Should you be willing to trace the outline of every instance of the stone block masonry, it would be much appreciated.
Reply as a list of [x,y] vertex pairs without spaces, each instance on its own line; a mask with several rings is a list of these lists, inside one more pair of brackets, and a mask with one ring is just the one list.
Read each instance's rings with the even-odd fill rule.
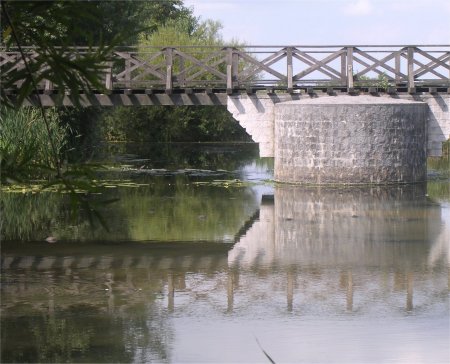
[[281,182],[319,184],[363,184],[404,183],[426,181],[426,129],[427,103],[399,99],[379,98],[368,96],[340,96],[338,97],[327,97],[280,103],[275,105],[275,145],[275,179]]
[[291,101],[300,99],[300,94],[264,94],[262,95],[241,95],[228,97],[227,109],[252,138],[255,142],[259,143],[259,149],[260,157],[274,157],[274,109],[275,105],[281,102]]
[[432,95],[429,94],[425,95],[402,95],[396,97],[402,99],[426,102],[429,108],[427,115],[427,155],[430,157],[442,157],[442,143],[449,139],[450,139],[450,94],[444,94]]
[[[227,108],[252,137],[254,141],[260,143],[260,157],[274,157],[275,153],[274,146],[275,134],[274,116],[274,104],[295,100],[305,100],[310,99],[310,96],[297,94],[259,94],[255,95],[241,95],[229,96],[227,102]],[[417,95],[402,94],[398,95],[367,96],[376,99],[400,99],[423,102],[427,104],[428,108],[425,122],[427,127],[427,135],[426,139],[427,147],[427,156],[432,157],[438,157],[442,156],[442,143],[446,140],[450,138],[450,95],[446,94],[441,94],[433,95],[429,94]],[[321,96],[321,93],[315,96]]]

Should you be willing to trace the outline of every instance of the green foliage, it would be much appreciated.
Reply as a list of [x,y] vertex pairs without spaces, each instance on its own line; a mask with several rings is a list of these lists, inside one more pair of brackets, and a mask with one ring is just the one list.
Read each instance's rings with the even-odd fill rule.
[[107,111],[100,126],[102,129],[102,133],[107,141],[162,142],[194,142],[217,141],[250,141],[251,139],[242,127],[234,120],[229,112],[223,107],[195,106],[182,106],[178,107],[162,106],[154,106],[150,107],[120,107]]
[[33,194],[17,193],[6,193],[2,190],[0,198],[0,210],[2,217],[0,232],[3,240],[8,240],[10,239],[23,241],[28,240],[42,240],[52,234],[51,227],[57,221],[62,204],[61,197],[55,194],[49,193],[37,193]]
[[196,241],[201,240],[220,241],[238,231],[244,221],[248,219],[256,208],[258,203],[250,189],[244,188],[225,188],[221,186],[198,186],[191,184],[186,176],[180,175],[175,177],[171,184],[161,179],[148,187],[139,189],[122,189],[119,205],[128,222],[128,236],[133,240],[143,241],[147,240],[166,241]]
[[[32,97],[39,83],[46,81],[52,84],[58,95],[57,105],[67,93],[74,104],[80,106],[81,94],[104,89],[103,72],[112,60],[111,56],[114,46],[125,45],[125,37],[133,42],[139,39],[142,47],[146,44],[156,44],[164,34],[173,36],[177,32],[183,37],[178,39],[194,45],[221,45],[220,24],[211,21],[201,22],[193,16],[192,10],[184,7],[181,0],[151,2],[123,1],[82,2],[73,0],[33,2],[1,2],[2,49],[19,51],[25,67],[20,69],[11,64],[2,65],[2,85],[0,102],[12,108],[21,107],[26,99]],[[96,168],[86,165],[67,165],[62,168],[61,153],[64,146],[56,134],[61,130],[56,115],[52,110],[52,114],[43,114],[45,128],[36,140],[30,139],[33,115],[23,115],[21,127],[13,128],[11,122],[1,145],[2,181],[28,180],[45,175],[49,180],[48,185],[57,186],[61,192],[69,192],[73,212],[84,209],[91,223],[95,217],[104,226],[104,220],[94,207],[99,201],[89,196],[100,192],[100,186],[95,181]],[[158,140],[210,140],[211,135],[243,135],[224,108],[216,114],[214,110],[178,108],[166,110],[156,108],[150,112],[155,126],[159,128],[149,136],[158,135]],[[74,144],[81,140],[80,135],[89,135],[95,130],[87,126],[93,118],[98,126],[101,122],[102,112],[94,108],[92,113],[81,111],[61,112],[65,125],[77,126],[76,132],[70,134],[70,140]],[[140,126],[129,124],[130,116],[121,109],[122,117],[112,117],[105,127],[107,139],[138,137],[140,132],[130,132]],[[135,110],[138,115],[136,123],[147,127],[148,111]],[[36,152],[40,147],[37,142],[46,138],[52,152]],[[72,45],[86,45],[84,51],[75,50]],[[27,143],[16,142],[28,137]],[[10,91],[15,91],[15,98],[11,98]],[[25,46],[34,46],[30,52]],[[80,196],[79,190],[88,191]],[[57,123],[58,130],[52,131]],[[162,31],[156,32],[158,25]],[[120,127],[119,120],[125,125]]]
[[[187,107],[152,106],[151,108],[138,107],[128,108],[116,108],[105,113],[101,126],[105,140],[112,141],[180,142],[203,141],[249,141],[250,137],[245,132],[226,110],[220,107]],[[224,57],[220,53],[214,57],[205,52],[204,46],[213,46],[218,47],[212,52],[217,52],[224,43],[220,33],[222,27],[220,23],[212,20],[200,21],[193,17],[191,13],[184,13],[175,20],[168,20],[150,35],[142,33],[139,39],[139,58],[144,59],[148,58],[149,47],[176,46],[189,46],[189,48],[183,48],[183,51],[199,60],[207,60],[210,64]],[[174,57],[173,69],[176,74],[183,68],[190,70],[185,73],[185,78],[200,71],[195,67],[195,63],[185,58],[182,63],[179,57]],[[210,80],[217,77],[209,73],[205,73],[195,78],[199,79]],[[222,73],[226,72],[225,63],[221,63],[218,68]],[[158,64],[162,61],[162,57],[148,61]],[[153,76],[145,76],[149,79]],[[155,47],[150,50],[154,52]]]
[[60,125],[57,113],[55,109],[46,109],[45,112],[48,120],[49,130],[47,130],[41,111],[36,108],[22,108],[17,111],[3,106],[0,110],[0,164],[2,169],[1,180],[3,183],[13,181],[20,181],[28,179],[47,176],[51,170],[55,169],[56,165],[50,140],[49,133],[56,148],[56,153],[61,153],[66,145],[66,136],[68,131],[67,127]]
[[[155,51],[168,46],[180,47],[179,51],[185,54],[182,57],[178,56],[174,56],[172,65],[174,74],[178,74],[183,71],[182,75],[178,81],[182,82],[181,78],[186,78],[193,77],[195,81],[204,80],[215,80],[224,83],[223,77],[226,73],[226,65],[223,52],[221,50],[224,44],[221,34],[222,25],[220,22],[211,20],[199,21],[198,19],[186,18],[182,18],[175,21],[168,21],[149,36],[140,36],[138,51],[139,58],[145,60],[150,64],[159,65],[165,62],[163,54],[155,58],[153,55]],[[211,66],[216,70],[222,73],[222,77],[211,72],[206,72],[195,62],[189,59],[191,57]],[[238,48],[244,45],[237,42],[233,42],[226,45]],[[241,62],[238,66],[241,70],[246,66],[245,62]],[[154,76],[146,75],[146,79],[153,79]],[[208,49],[204,47],[214,47]]]
[[[104,89],[102,75],[111,58],[113,48],[120,43],[128,32],[113,32],[104,43],[100,25],[105,19],[91,10],[99,4],[71,0],[66,1],[18,2],[1,2],[2,14],[2,46],[8,50],[15,46],[20,54],[18,61],[23,62],[24,67],[18,68],[14,63],[8,63],[2,67],[2,85],[0,102],[5,105],[19,107],[36,91],[39,83],[43,81],[50,82],[58,92],[56,103],[59,104],[67,93],[75,105],[80,105],[81,93]],[[85,209],[91,223],[95,217],[105,226],[104,221],[90,201],[90,193],[99,193],[99,187],[93,179],[94,170],[89,166],[69,166],[63,171],[58,145],[58,141],[51,129],[52,120],[48,118],[41,107],[42,114],[47,133],[46,137],[51,147],[51,159],[44,160],[42,165],[36,162],[33,153],[34,145],[20,149],[21,145],[15,146],[20,138],[4,144],[2,154],[2,180],[6,181],[35,178],[42,170],[47,169],[50,185],[60,186],[61,191],[70,193],[72,211],[77,213],[80,208]],[[78,50],[71,47],[80,42],[87,47],[83,50]],[[85,196],[79,196],[76,191],[81,189],[88,191]],[[9,95],[12,89],[17,93],[13,99]],[[23,46],[33,46],[33,51],[27,51]],[[28,128],[18,128],[20,132],[26,132]],[[90,26],[81,26],[85,20]]]
[[381,89],[386,90],[390,85],[391,87],[391,82],[387,75],[384,73],[380,73],[376,78],[372,78],[368,76],[364,75],[357,77],[355,75],[355,86],[358,87],[371,87],[369,86],[377,87]]
[[[223,43],[220,33],[221,23],[210,20],[204,21],[193,26],[190,18],[173,21],[169,21],[165,25],[161,26],[150,36],[140,38],[138,50],[139,58],[155,65],[163,64],[165,61],[163,55],[152,59],[154,51],[160,48],[170,46],[189,46],[189,48],[182,48],[181,51],[189,56],[202,61],[207,61],[208,64],[221,62],[222,56],[220,53],[215,56],[211,55],[215,53],[221,48],[214,49],[213,51],[205,52],[204,46],[220,47]],[[185,57],[174,56],[173,61],[173,71],[176,75],[183,69],[185,72],[183,77],[187,78],[199,72],[200,70],[194,62]],[[195,76],[195,80],[211,80],[218,77],[208,72]],[[224,73],[226,69],[225,64],[219,64],[218,69]],[[145,79],[154,79],[153,75],[146,75]]]
[[65,152],[65,156],[69,163],[79,163],[85,161],[90,160],[96,152],[96,148],[103,139],[101,132],[101,127],[102,119],[105,109],[101,107],[84,107],[82,108],[69,107],[65,108],[58,108],[57,111],[62,124],[67,126],[69,131],[67,138],[69,147]]
[[160,26],[150,37],[141,36],[139,40],[139,46],[144,49],[147,46],[157,47],[168,46],[221,46],[223,43],[220,33],[222,26],[219,21],[207,20],[199,23],[197,22],[193,24],[191,18],[185,18],[174,21],[169,21],[164,25]]
[[[182,0],[167,0],[165,1],[145,1],[141,2],[141,8],[139,9],[140,19],[140,24],[143,25],[143,31],[138,35],[142,38],[147,38],[162,26],[170,23],[173,24],[175,23],[182,24],[184,30],[190,35],[198,25],[199,19],[193,15],[193,10],[184,6]],[[132,2],[139,3],[133,0],[129,0]]]
[[433,200],[440,201],[450,202],[450,185],[449,180],[450,176],[446,179],[448,180],[438,181],[428,181],[427,184],[427,193]]

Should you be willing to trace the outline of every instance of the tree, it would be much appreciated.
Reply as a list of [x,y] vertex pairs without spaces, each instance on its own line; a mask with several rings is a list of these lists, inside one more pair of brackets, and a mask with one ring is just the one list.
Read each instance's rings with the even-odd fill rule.
[[[232,117],[224,107],[196,106],[171,107],[167,106],[152,106],[151,108],[145,107],[120,107],[106,111],[101,124],[105,138],[109,140],[159,142],[157,141],[172,142],[225,141],[247,141],[251,139]],[[168,20],[150,35],[142,33],[139,38],[138,55],[139,60],[145,60],[148,55],[149,47],[155,48],[171,46],[189,46],[189,48],[181,49],[200,61],[208,58],[208,62],[216,62],[205,51],[204,45],[214,47],[212,52],[217,54],[218,61],[223,63],[218,66],[222,73],[226,74],[226,65],[220,52],[224,44],[220,31],[222,26],[219,22],[211,20],[201,21],[188,12],[175,20]],[[183,59],[183,67],[190,70],[185,77],[199,72],[199,68],[191,61]],[[177,56],[174,60],[174,74],[178,74],[182,66],[180,60]],[[214,75],[207,73],[195,79],[209,80],[214,79]],[[162,59],[153,59],[148,62],[157,66],[164,63]],[[145,79],[153,77],[150,75],[144,75]],[[140,76],[137,72],[135,76]]]
[[[76,104],[79,100],[80,92],[96,89],[104,89],[101,75],[111,57],[112,48],[122,41],[122,34],[117,34],[106,43],[101,41],[93,45],[94,36],[73,24],[73,18],[84,19],[97,23],[95,19],[96,14],[89,11],[89,3],[84,4],[77,1],[2,2],[2,47],[7,51],[13,48],[17,49],[21,55],[17,62],[23,62],[25,67],[19,69],[14,63],[8,63],[2,67],[2,78],[1,103],[11,105],[10,98],[6,91],[14,90],[18,93],[14,105],[19,108],[27,97],[36,91],[37,85],[44,80],[50,81],[59,92],[61,98],[68,92]],[[73,48],[74,40],[84,33],[86,50],[82,52]],[[33,46],[32,51],[24,47]]]
[[[2,48],[7,51],[14,47],[18,49],[20,56],[17,62],[22,62],[25,67],[19,68],[13,63],[8,63],[1,68],[1,81],[2,85],[0,102],[11,108],[20,108],[25,99],[30,97],[33,92],[37,92],[37,84],[43,80],[53,83],[58,90],[61,99],[66,93],[70,93],[73,101],[79,104],[80,92],[103,88],[101,77],[102,72],[110,58],[112,50],[123,39],[120,33],[109,39],[109,43],[103,42],[101,35],[99,43],[94,45],[95,34],[84,35],[87,42],[87,50],[82,52],[72,47],[75,38],[87,30],[74,25],[73,19],[95,21],[95,13],[90,12],[92,4],[88,2],[71,1],[13,2],[1,1]],[[5,143],[1,142],[0,161],[2,169],[1,178],[2,182],[20,181],[23,176],[29,178],[30,174],[39,174],[44,168],[47,172],[48,184],[59,186],[60,191],[69,193],[72,204],[72,210],[75,214],[81,206],[87,213],[92,225],[95,217],[106,227],[102,217],[94,208],[89,199],[91,192],[99,191],[99,185],[95,182],[93,169],[88,166],[73,165],[62,168],[62,162],[49,118],[41,104],[40,110],[52,154],[52,162],[48,161],[44,166],[35,164],[34,160],[16,153],[8,153],[8,148],[4,148]],[[14,164],[12,158],[21,158],[25,162],[13,168],[3,168]],[[12,90],[16,90],[16,98],[12,101],[9,94]],[[24,46],[33,46],[33,50],[27,50]],[[85,190],[84,196],[77,194],[81,190]],[[9,117],[2,109],[2,117]]]

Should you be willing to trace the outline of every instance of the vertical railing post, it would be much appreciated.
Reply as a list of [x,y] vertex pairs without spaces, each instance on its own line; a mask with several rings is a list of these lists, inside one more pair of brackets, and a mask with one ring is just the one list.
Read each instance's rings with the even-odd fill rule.
[[238,79],[239,71],[239,54],[237,53],[235,48],[232,48],[232,77],[233,87],[236,87],[239,81]]
[[45,80],[44,93],[47,94],[51,94],[53,90],[53,83],[49,80]]
[[226,55],[226,62],[227,66],[226,77],[226,94],[231,95],[233,91],[233,48],[229,47],[227,47],[226,49],[225,47]]
[[166,85],[165,90],[166,94],[172,94],[173,88],[173,48],[167,48],[165,49],[166,69]]
[[450,52],[447,52],[447,56],[449,56],[448,61],[448,78],[450,82]]
[[293,91],[293,66],[292,51],[292,47],[288,47],[286,48],[287,66],[287,91],[288,93],[292,93]]
[[450,81],[450,52],[447,52],[448,57],[449,55],[448,64],[448,78]]
[[408,83],[407,88],[408,86],[408,92],[411,93],[415,93],[414,69],[414,48],[412,47],[408,47],[407,52],[407,64],[408,70],[407,68]]
[[[21,57],[20,53],[16,53],[16,63],[23,62]],[[15,83],[15,85],[19,88],[21,88],[24,82],[23,80],[20,80]],[[24,64],[23,66],[17,68],[17,70],[21,70],[21,69],[25,68]]]
[[347,57],[346,50],[344,49],[341,55],[341,79],[342,85],[347,85]]
[[129,53],[127,53],[127,57],[125,60],[125,76],[124,74],[125,82],[125,87],[127,88],[131,88],[131,70],[130,72],[131,66],[131,54]]
[[108,62],[106,63],[105,74],[105,86],[106,90],[110,91],[113,87],[112,78],[112,62]]
[[348,92],[353,92],[354,86],[353,67],[353,47],[347,47],[347,88]]
[[400,66],[401,68],[400,57],[401,51],[395,54],[395,82],[396,84],[400,83],[401,78],[400,73]]
[[186,87],[186,76],[184,72],[185,70],[185,60],[183,56],[179,55],[178,54],[179,60],[179,72],[177,80],[180,87]]

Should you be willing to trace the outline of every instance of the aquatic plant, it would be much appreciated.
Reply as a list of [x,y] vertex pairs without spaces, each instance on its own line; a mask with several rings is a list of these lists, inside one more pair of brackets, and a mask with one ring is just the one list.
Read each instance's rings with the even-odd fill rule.
[[45,112],[48,120],[49,131],[46,127],[40,109],[30,107],[17,110],[5,107],[0,108],[0,149],[1,183],[15,182],[35,178],[44,177],[48,172],[56,167],[51,143],[49,137],[50,132],[57,153],[61,153],[66,144],[67,127],[60,124],[56,111],[53,109],[46,109]]

